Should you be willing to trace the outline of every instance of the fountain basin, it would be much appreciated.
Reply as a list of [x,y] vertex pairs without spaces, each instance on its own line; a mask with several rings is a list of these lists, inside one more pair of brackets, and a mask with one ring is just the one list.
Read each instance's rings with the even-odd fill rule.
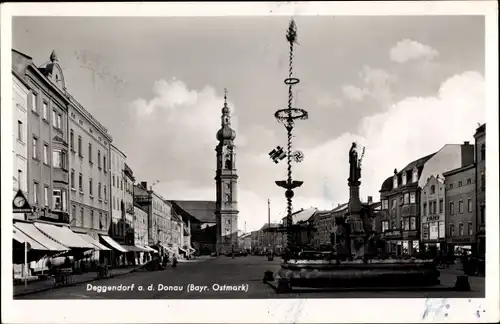
[[430,286],[439,284],[439,272],[435,263],[431,260],[374,260],[369,263],[364,263],[360,261],[310,260],[290,260],[286,263],[283,263],[275,278],[279,281],[284,282],[291,287],[299,287],[322,288],[330,287],[335,288],[372,287],[407,287]]

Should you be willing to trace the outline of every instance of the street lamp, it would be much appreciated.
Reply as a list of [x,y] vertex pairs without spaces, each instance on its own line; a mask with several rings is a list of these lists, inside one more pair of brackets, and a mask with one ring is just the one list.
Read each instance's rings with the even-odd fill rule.
[[292,158],[294,158],[296,162],[302,161],[304,155],[300,151],[292,153],[292,133],[294,126],[296,120],[304,120],[308,119],[308,111],[301,109],[292,107],[293,97],[292,87],[300,82],[300,80],[293,76],[293,62],[294,46],[297,42],[297,29],[293,18],[290,22],[286,37],[289,44],[289,72],[288,76],[284,81],[288,88],[288,107],[275,112],[275,118],[284,125],[287,131],[287,151],[286,155],[287,159],[287,180],[280,181],[276,181],[277,185],[285,189],[285,196],[287,200],[287,215],[286,219],[287,243],[287,247],[291,248],[294,243],[294,234],[292,231],[292,224],[293,220],[292,215],[293,208],[292,203],[292,199],[294,195],[293,189],[300,187],[303,183],[303,181],[294,181],[292,175]]

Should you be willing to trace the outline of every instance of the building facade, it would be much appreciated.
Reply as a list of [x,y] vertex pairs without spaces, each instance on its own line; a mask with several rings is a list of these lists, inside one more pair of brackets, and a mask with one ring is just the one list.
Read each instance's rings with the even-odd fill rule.
[[134,245],[134,236],[135,238],[134,230],[135,232],[134,223],[134,186],[135,180],[132,169],[124,162],[123,177],[123,195],[125,211],[125,221],[128,226],[126,226],[127,230],[125,234],[125,243],[129,245]]
[[[27,100],[28,109],[27,116],[27,135],[25,142],[27,149],[27,199],[35,211],[27,216],[31,220],[39,219],[51,222],[69,223],[68,204],[69,178],[68,173],[68,125],[67,121],[68,103],[63,74],[55,52],[51,54],[49,63],[41,67],[36,67],[31,58],[17,51],[12,50],[13,65],[19,76],[23,78],[31,91],[28,95]],[[19,177],[19,168],[16,172]]]
[[[13,179],[13,198],[17,193],[19,189],[24,193],[25,197],[28,197],[28,125],[28,98],[31,94],[28,84],[24,79],[24,70],[21,68],[18,72],[19,67],[17,65],[13,65],[12,74],[12,83],[13,87],[12,96],[13,120]],[[14,218],[24,219],[24,214],[14,213]]]
[[131,224],[126,218],[126,216],[124,182],[125,178],[125,165],[126,155],[114,145],[110,144],[110,161],[111,165],[110,172],[111,198],[110,202],[111,214],[111,225],[110,236],[116,241],[125,245],[127,231]]
[[438,175],[429,177],[421,192],[420,206],[421,214],[420,218],[421,222],[420,234],[421,236],[421,243],[427,248],[431,246],[436,246],[438,250],[444,250],[446,246],[446,237],[445,208],[446,204],[445,189],[445,178]]
[[476,248],[476,233],[475,190],[475,165],[473,163],[445,173],[444,172],[446,188],[446,222],[448,229],[447,243],[452,252],[456,248],[464,248],[470,250]]
[[[148,215],[147,211],[143,210],[138,204],[133,205],[134,213],[134,226],[133,224],[134,232],[134,240],[133,245],[143,247],[148,246]],[[141,252],[138,256],[138,260],[135,262],[141,264],[147,261],[148,258],[147,253]]]
[[215,213],[216,219],[217,242],[216,244],[218,253],[225,253],[225,251],[229,251],[238,244],[238,216],[237,181],[238,177],[236,168],[235,157],[236,158],[234,140],[237,134],[231,127],[231,120],[230,111],[225,100],[221,118],[221,129],[217,132],[216,137],[219,142],[216,148],[216,203],[216,209]]
[[475,170],[476,192],[476,214],[477,222],[476,220],[477,227],[476,231],[477,235],[477,252],[479,256],[485,256],[486,240],[485,224],[486,218],[486,213],[485,209],[486,203],[486,180],[485,176],[486,172],[486,123],[477,128],[474,136],[475,140],[475,160],[476,166]]
[[99,235],[107,235],[110,223],[110,207],[109,194],[110,190],[109,175],[109,149],[112,139],[105,127],[95,118],[74,98],[70,95],[69,116],[69,152],[70,166],[71,206],[72,230],[82,233],[87,233],[99,242]]

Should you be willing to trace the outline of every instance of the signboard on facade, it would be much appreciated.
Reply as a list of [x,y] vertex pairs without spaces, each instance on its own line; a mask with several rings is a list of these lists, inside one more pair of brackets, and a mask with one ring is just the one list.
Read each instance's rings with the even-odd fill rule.
[[432,216],[428,216],[425,218],[426,222],[431,222],[438,221],[440,220],[440,216],[438,215],[434,215]]
[[382,232],[382,237],[386,238],[387,239],[400,239],[402,235],[402,232],[399,230],[389,230],[391,231],[387,231],[383,233]]

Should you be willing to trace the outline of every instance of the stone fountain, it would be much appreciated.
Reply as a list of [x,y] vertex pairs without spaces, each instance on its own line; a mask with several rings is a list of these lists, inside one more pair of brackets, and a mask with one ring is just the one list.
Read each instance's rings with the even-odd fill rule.
[[293,255],[290,259],[284,261],[273,280],[269,280],[272,276],[267,272],[265,281],[275,288],[278,293],[288,292],[297,287],[305,287],[318,289],[345,288],[383,288],[424,287],[435,286],[439,284],[439,271],[434,260],[412,259],[407,260],[385,259],[378,258],[368,243],[372,233],[372,220],[365,211],[359,197],[362,158],[364,154],[364,148],[360,157],[356,143],[353,143],[349,153],[349,159],[350,169],[348,183],[350,193],[347,213],[344,222],[338,225],[338,235],[344,238],[337,247],[337,251],[326,257],[318,256]]

